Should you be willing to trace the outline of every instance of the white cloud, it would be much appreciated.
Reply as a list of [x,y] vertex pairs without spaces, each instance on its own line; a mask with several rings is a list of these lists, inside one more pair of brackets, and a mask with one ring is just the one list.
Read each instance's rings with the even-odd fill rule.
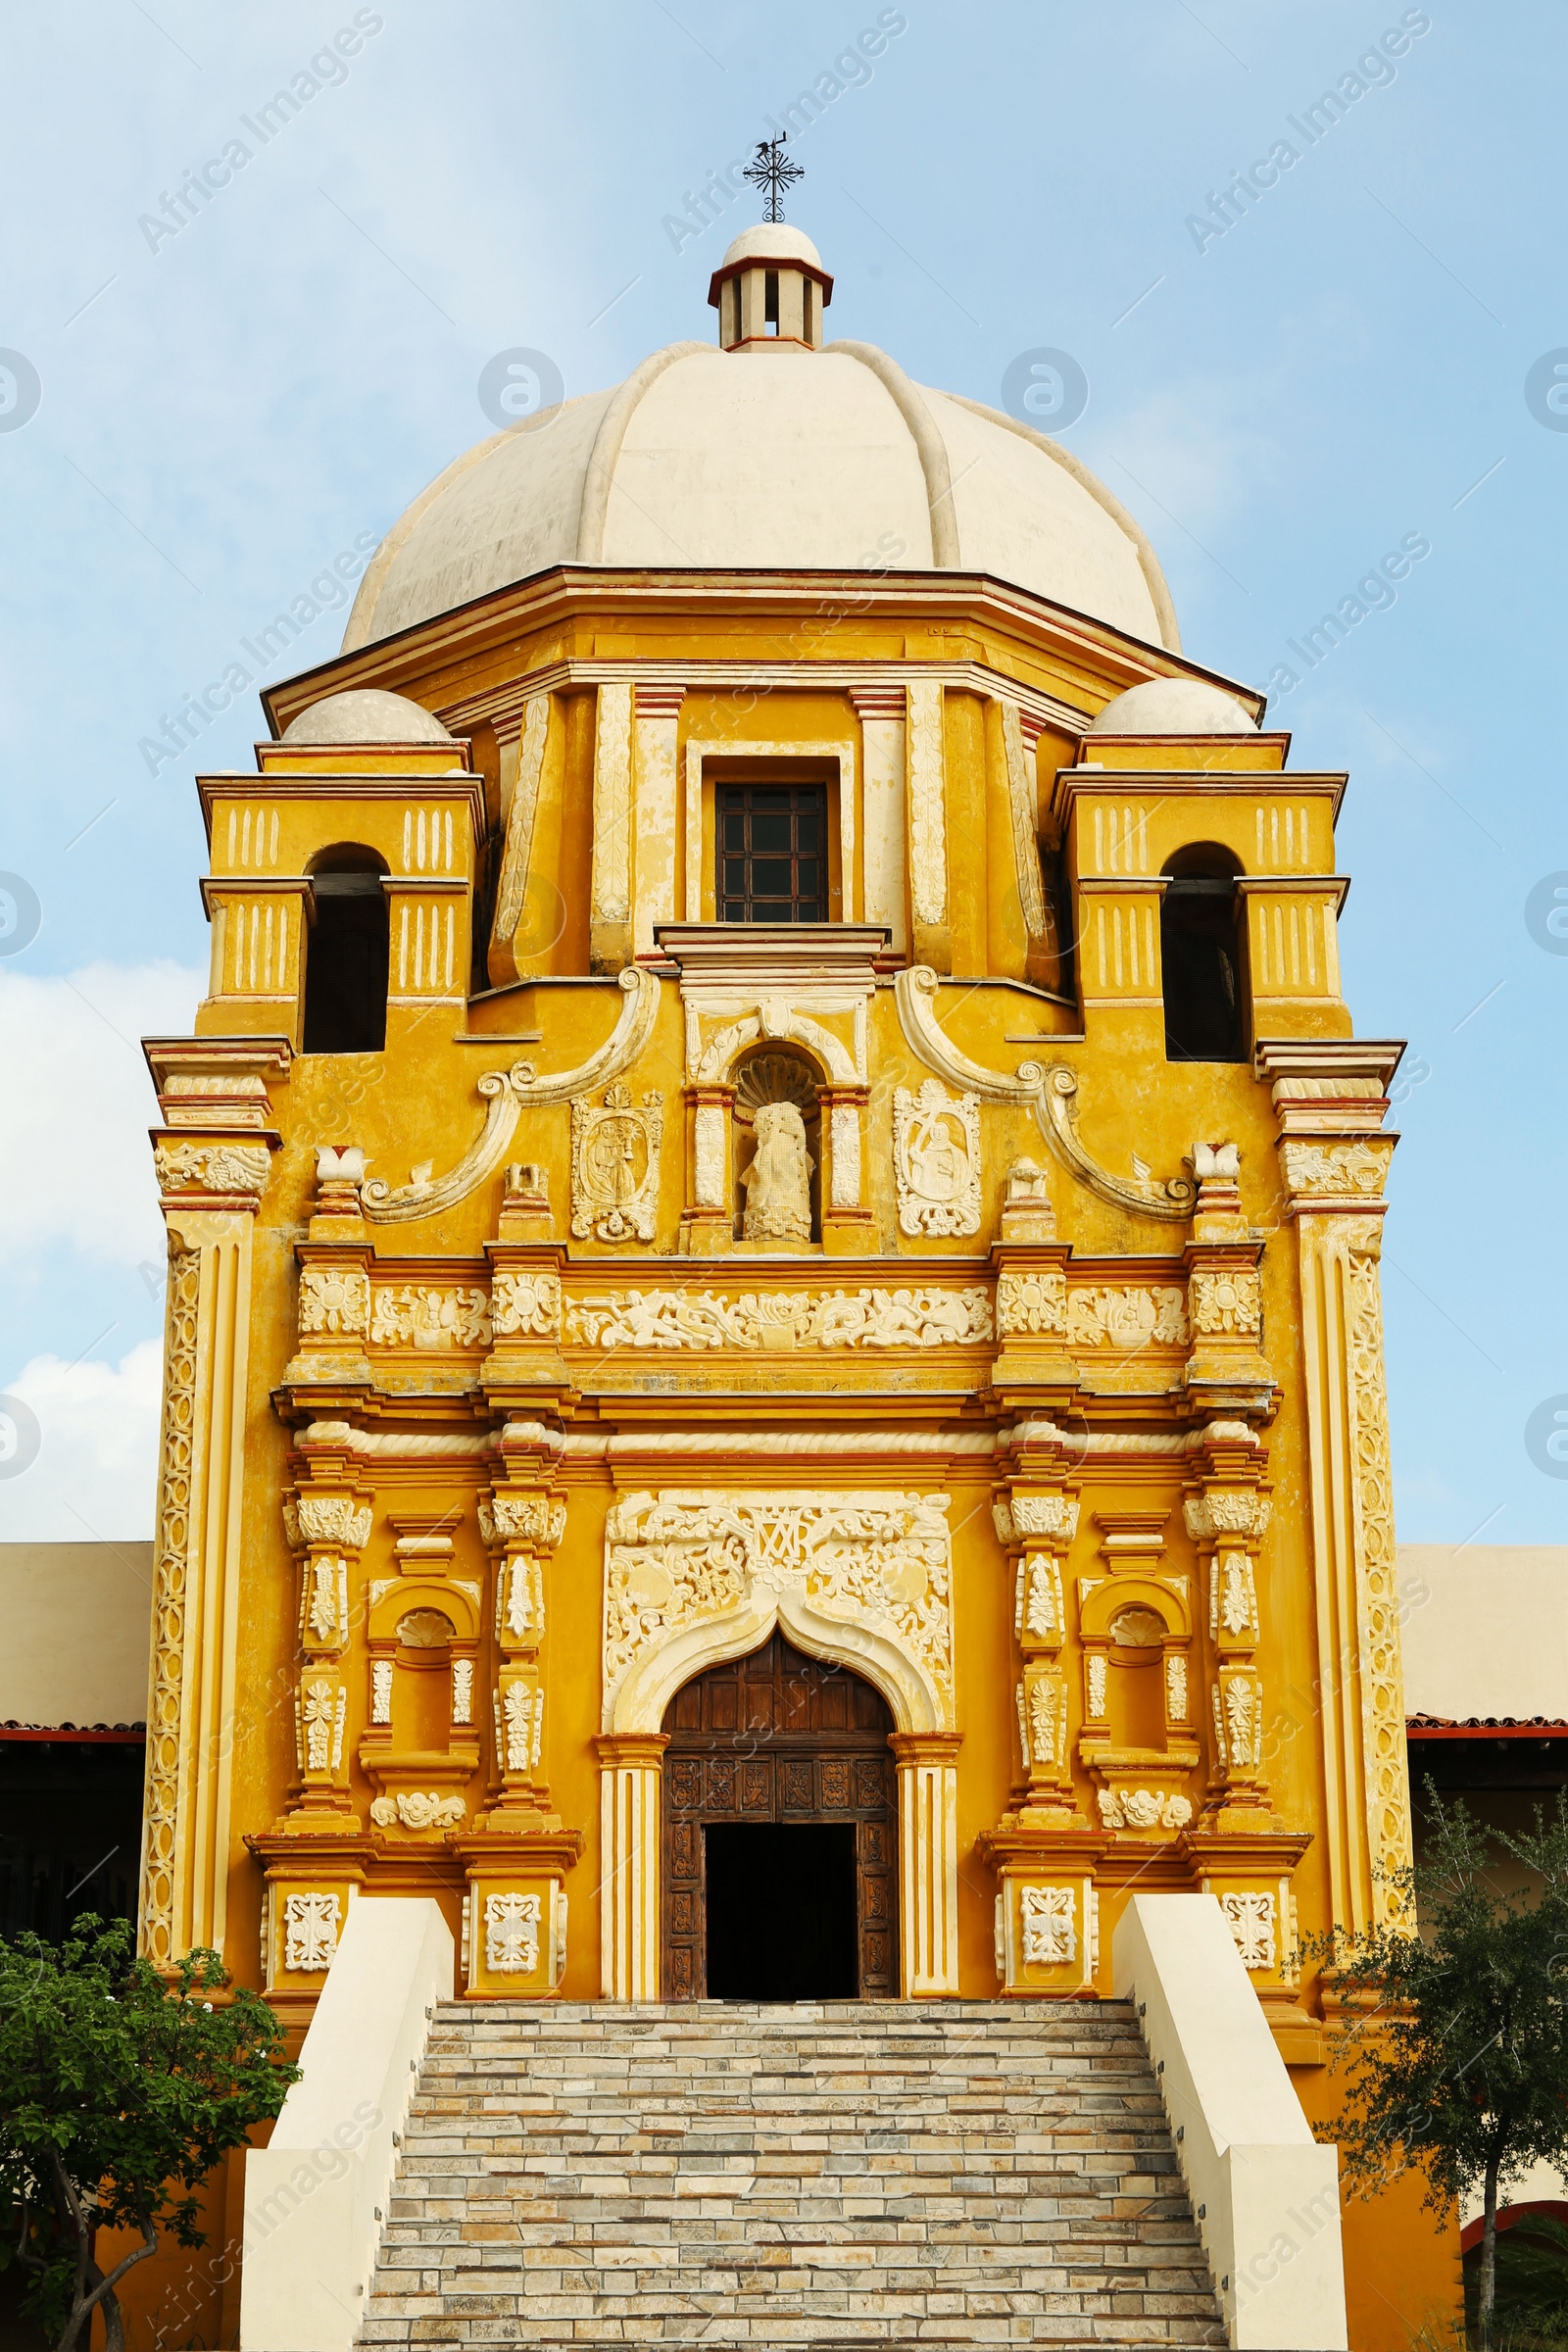
[[[53,1354],[33,1357],[11,1383],[9,1396],[26,1410],[17,1414],[0,1405],[0,1542],[145,1541],[152,1533],[162,1379],[162,1341],[138,1343],[116,1366],[100,1359],[69,1364]],[[33,1457],[18,1472],[10,1465],[30,1452]]]
[[148,1258],[162,1265],[165,1248],[146,1129],[159,1115],[139,1043],[141,1035],[188,1035],[204,976],[168,960],[127,967],[95,962],[67,975],[44,977],[0,971],[0,1096],[7,1113],[0,1125],[0,1261],[26,1262],[48,1246],[64,1243],[85,1262],[134,1265]]

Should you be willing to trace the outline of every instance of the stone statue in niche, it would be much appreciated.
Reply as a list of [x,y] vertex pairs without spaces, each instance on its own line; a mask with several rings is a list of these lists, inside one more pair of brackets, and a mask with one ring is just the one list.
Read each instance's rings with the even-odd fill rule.
[[790,1240],[809,1242],[811,1234],[810,1186],[812,1166],[800,1108],[794,1102],[776,1102],[760,1104],[755,1114],[756,1153],[751,1165],[742,1172],[741,1182],[747,1193],[742,1235],[748,1241]]

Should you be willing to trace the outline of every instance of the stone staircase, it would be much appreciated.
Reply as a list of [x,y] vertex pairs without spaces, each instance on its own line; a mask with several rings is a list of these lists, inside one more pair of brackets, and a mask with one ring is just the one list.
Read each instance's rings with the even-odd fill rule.
[[368,2345],[708,2346],[1222,2345],[1226,2338],[1152,2073],[1128,2003],[831,2003],[782,2006],[707,2002],[677,2006],[456,2004],[439,2008],[411,2112],[361,2340]]

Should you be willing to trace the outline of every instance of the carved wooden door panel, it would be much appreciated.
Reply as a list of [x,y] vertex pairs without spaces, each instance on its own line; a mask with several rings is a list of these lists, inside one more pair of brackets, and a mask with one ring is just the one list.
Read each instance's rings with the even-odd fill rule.
[[853,1672],[805,1656],[779,1632],[751,1656],[713,1667],[675,1693],[662,1727],[670,1737],[663,1762],[664,1989],[672,2001],[705,1997],[707,1938],[704,1827],[710,1823],[852,1824],[855,1828],[858,1971],[860,1998],[891,1998],[898,1991],[896,1774],[888,1740],[894,1721],[881,1694]]

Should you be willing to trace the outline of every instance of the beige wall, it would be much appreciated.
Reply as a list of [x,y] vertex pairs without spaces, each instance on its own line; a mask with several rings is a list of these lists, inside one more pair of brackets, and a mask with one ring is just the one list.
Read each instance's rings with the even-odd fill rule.
[[153,1544],[148,1543],[0,1544],[0,1623],[6,1630],[0,1645],[0,1723],[79,1727],[140,1723],[145,1717],[150,1631]]
[[1400,1544],[1398,1557],[1403,1640],[1406,1713],[1457,1719],[1506,1717],[1568,1721],[1568,1546],[1461,1546]]

